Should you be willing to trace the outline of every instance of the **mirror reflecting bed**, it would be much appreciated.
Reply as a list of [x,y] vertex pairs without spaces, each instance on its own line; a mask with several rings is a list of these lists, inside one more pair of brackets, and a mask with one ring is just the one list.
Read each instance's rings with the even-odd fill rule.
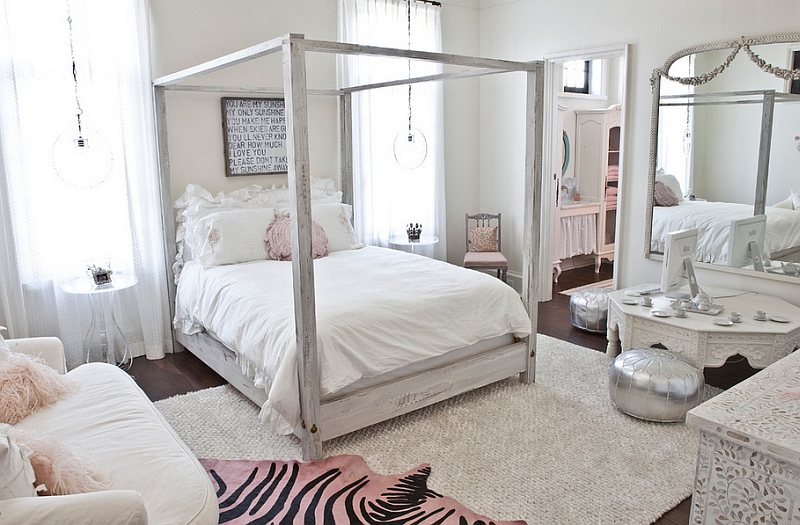
[[[732,221],[762,214],[766,216],[766,231],[763,244],[764,271],[799,278],[790,262],[800,261],[800,123],[800,34],[773,37],[742,39],[691,48],[677,53],[653,73],[653,110],[650,157],[649,208],[650,229],[646,231],[646,256],[663,255],[667,232],[697,227],[699,233],[696,260],[714,265],[742,267],[742,258],[730,259]],[[743,268],[754,270],[753,258]]]

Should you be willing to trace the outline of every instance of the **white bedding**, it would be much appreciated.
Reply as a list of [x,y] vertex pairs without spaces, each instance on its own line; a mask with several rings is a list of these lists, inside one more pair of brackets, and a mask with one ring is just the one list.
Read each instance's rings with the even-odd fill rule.
[[[331,394],[363,377],[370,377],[508,332],[522,338],[530,334],[530,320],[519,296],[513,289],[492,276],[413,254],[369,246],[362,249],[336,252],[315,261],[315,293],[322,396]],[[268,395],[268,400],[262,408],[261,418],[274,432],[288,434],[299,428],[300,415],[291,269],[291,262],[265,260],[232,265],[204,268],[194,262],[187,263],[182,272],[176,298],[176,327],[189,334],[205,330],[236,353],[243,368]]]
[[[683,200],[677,206],[667,207],[654,206],[651,242],[651,251],[663,253],[665,248],[666,233],[689,228],[698,228],[697,261],[727,265],[730,224],[731,220],[744,218],[753,216],[753,205],[722,202],[691,201]],[[800,211],[771,207],[766,207],[767,225],[765,242],[767,255],[800,245]]]

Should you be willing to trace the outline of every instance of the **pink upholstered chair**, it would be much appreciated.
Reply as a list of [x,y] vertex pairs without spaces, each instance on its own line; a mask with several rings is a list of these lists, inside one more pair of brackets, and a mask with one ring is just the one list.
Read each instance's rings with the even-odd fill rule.
[[508,263],[506,258],[501,252],[501,213],[495,214],[480,213],[475,215],[466,214],[466,241],[467,251],[464,257],[463,267],[479,270],[496,270],[497,277],[506,283],[507,277]]

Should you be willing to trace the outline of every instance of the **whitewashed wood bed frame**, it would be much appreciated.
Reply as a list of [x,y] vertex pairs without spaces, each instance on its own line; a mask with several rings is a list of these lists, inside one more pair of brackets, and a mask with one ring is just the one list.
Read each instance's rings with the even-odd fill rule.
[[[517,374],[522,382],[529,383],[535,379],[537,312],[535,269],[539,256],[540,233],[538,227],[541,207],[543,122],[543,61],[517,62],[487,58],[388,48],[306,39],[301,34],[288,34],[154,80],[154,87],[167,267],[171,269],[175,252],[175,217],[171,192],[167,123],[166,90],[200,91],[226,93],[279,94],[285,97],[287,122],[288,183],[292,224],[292,266],[302,428],[301,436],[303,459],[308,460],[323,458],[322,441],[344,434]],[[314,270],[311,249],[311,212],[307,96],[320,94],[339,97],[341,137],[341,184],[345,202],[352,203],[352,137],[351,96],[353,92],[389,86],[469,77],[508,72],[524,72],[527,78],[526,114],[525,182],[522,297],[531,321],[532,336],[430,371],[390,381],[329,402],[321,402],[315,312]],[[306,79],[306,52],[369,55],[416,59],[471,68],[454,73],[445,73],[336,90],[308,90]],[[273,53],[282,53],[283,71],[283,88],[252,88],[185,84],[188,80]],[[206,334],[188,336],[175,329],[174,340],[188,349],[260,406],[266,401],[266,393],[243,375],[232,351]],[[169,278],[170,306],[174,310],[175,289],[174,279]]]

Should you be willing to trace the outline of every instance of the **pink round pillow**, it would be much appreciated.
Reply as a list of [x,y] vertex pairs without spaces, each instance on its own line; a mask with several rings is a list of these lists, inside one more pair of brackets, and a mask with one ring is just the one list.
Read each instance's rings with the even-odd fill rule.
[[669,207],[678,205],[678,199],[674,192],[667,185],[660,181],[655,183],[654,192],[654,200],[657,206]]
[[[288,214],[276,218],[270,224],[267,229],[265,239],[267,243],[269,257],[275,260],[286,261],[291,260],[292,256],[291,229],[291,221]],[[312,258],[317,259],[329,255],[328,244],[328,239],[324,230],[316,221],[312,221]]]

